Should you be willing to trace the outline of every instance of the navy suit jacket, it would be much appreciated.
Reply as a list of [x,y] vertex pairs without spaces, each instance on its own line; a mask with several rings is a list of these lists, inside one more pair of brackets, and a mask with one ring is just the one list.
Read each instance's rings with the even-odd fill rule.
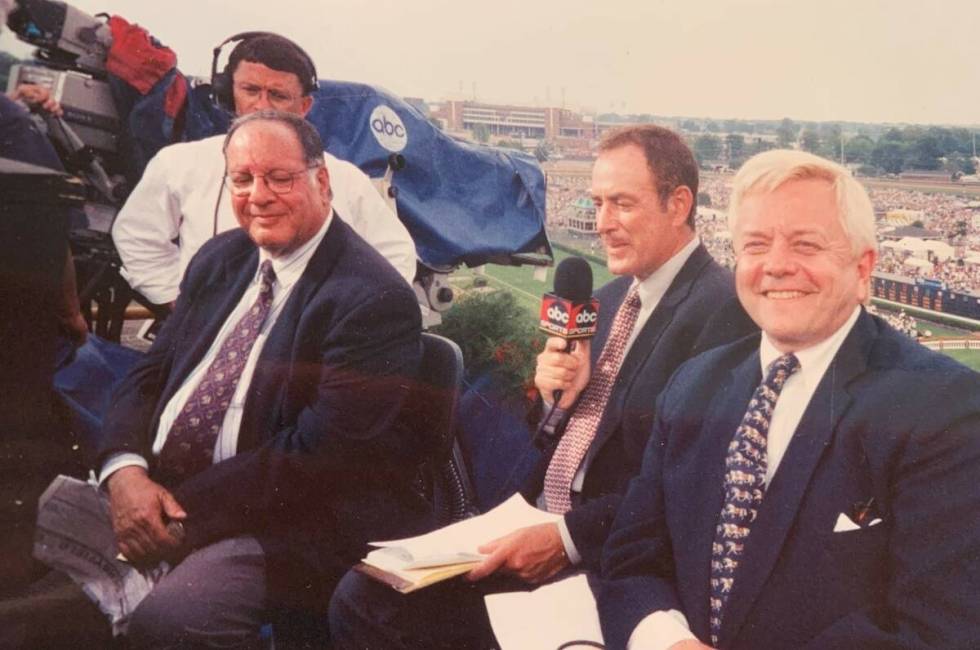
[[[698,246],[683,266],[639,333],[624,359],[590,450],[581,497],[565,517],[569,532],[586,568],[597,568],[599,555],[621,498],[629,481],[638,471],[655,412],[655,400],[670,376],[681,363],[706,349],[741,338],[757,329],[744,312],[735,297],[732,274],[714,261],[703,246]],[[633,277],[621,277],[605,285],[596,294],[600,304],[597,332],[590,348],[593,368],[608,337],[612,321],[632,282]],[[521,491],[532,503],[542,491],[544,476],[554,448],[543,456]]]
[[[948,358],[920,346],[875,317],[862,313],[815,391],[767,492],[749,535],[724,617],[719,644],[721,648],[977,648],[980,638],[980,376]],[[639,621],[654,610],[677,609],[685,614],[696,637],[708,641],[709,579],[712,540],[722,503],[725,451],[761,378],[757,336],[743,341],[711,351],[682,366],[661,395],[656,425],[639,475],[630,486],[602,556],[602,578],[593,582],[608,648],[623,648]],[[833,532],[840,513],[849,515],[872,498],[880,524],[846,532]]]
[[[361,555],[366,541],[415,531],[428,509],[408,485],[425,444],[395,421],[420,362],[420,314],[413,291],[385,260],[336,216],[287,300],[264,345],[245,402],[236,455],[172,487],[186,513],[187,547],[191,549],[239,534],[255,535],[266,549],[271,589],[289,594],[307,594],[327,605],[323,594]],[[162,409],[209,349],[220,328],[255,276],[259,251],[243,230],[234,230],[212,239],[196,254],[184,278],[177,305],[145,358],[135,365],[115,395],[105,421],[99,464],[110,454],[123,451],[139,453],[152,462],[151,448]]]

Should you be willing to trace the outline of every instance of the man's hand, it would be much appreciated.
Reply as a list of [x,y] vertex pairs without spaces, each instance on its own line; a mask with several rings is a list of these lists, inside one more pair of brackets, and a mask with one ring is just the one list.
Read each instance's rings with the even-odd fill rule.
[[88,334],[88,326],[83,315],[79,312],[72,313],[59,316],[59,323],[62,331],[71,341],[74,347],[77,348],[81,346],[86,342]]
[[467,579],[473,581],[480,580],[499,570],[514,574],[531,583],[540,583],[550,578],[563,568],[570,564],[556,523],[545,523],[519,529],[505,536],[489,542],[478,549],[482,553],[490,553],[489,557],[467,574]]
[[571,406],[588,383],[590,376],[590,341],[586,339],[578,340],[574,351],[568,353],[564,351],[569,343],[560,337],[548,337],[544,350],[538,355],[535,379],[535,384],[545,400],[550,402],[554,390],[563,390],[563,395],[558,404],[559,408],[566,409]]
[[21,100],[29,106],[33,110],[39,110],[59,117],[63,115],[63,110],[61,106],[51,95],[49,90],[43,86],[32,84],[19,84],[9,96],[13,100]]
[[186,513],[169,491],[149,478],[144,468],[136,466],[128,466],[118,470],[109,477],[108,484],[112,522],[120,552],[133,564],[150,564],[166,557],[180,546],[181,540],[168,533],[166,525],[169,520],[180,521],[186,518]]

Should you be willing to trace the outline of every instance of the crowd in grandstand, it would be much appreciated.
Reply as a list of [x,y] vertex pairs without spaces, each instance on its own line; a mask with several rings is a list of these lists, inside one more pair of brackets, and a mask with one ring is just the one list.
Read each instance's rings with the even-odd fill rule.
[[573,173],[563,174],[550,171],[547,175],[547,201],[548,223],[553,223],[565,216],[566,211],[573,209],[572,204],[579,199],[587,198],[591,179],[588,174]]
[[730,269],[734,269],[734,251],[731,244],[731,236],[728,228],[727,215],[723,212],[716,210],[702,210],[698,212],[696,219],[697,231],[704,245],[718,263]]
[[881,249],[876,269],[881,272],[894,274],[914,278],[926,278],[941,281],[947,290],[962,292],[980,292],[980,265],[967,263],[958,258],[954,258],[946,261],[931,260],[932,266],[924,268],[907,264],[908,257],[889,249]]
[[[940,233],[943,241],[954,247],[954,256],[947,260],[930,259],[931,267],[909,263],[909,253],[882,248],[876,270],[912,278],[927,278],[942,282],[948,290],[980,292],[980,265],[964,260],[972,255],[980,257],[980,228],[975,227],[974,218],[980,211],[970,205],[971,199],[948,194],[889,188],[868,188],[876,213],[883,215],[894,210],[907,210],[916,212],[923,228]],[[731,176],[707,175],[700,180],[701,205],[713,209],[700,209],[698,217],[698,232],[705,245],[718,262],[730,268],[735,264],[726,218],[714,210],[725,210],[728,204]],[[588,197],[589,177],[581,175],[548,174],[548,222],[558,226],[568,211],[576,209],[572,204],[579,199]],[[910,224],[890,224],[882,220],[880,235],[893,226]]]
[[980,233],[973,226],[973,216],[979,212],[969,206],[970,200],[954,195],[888,188],[869,188],[869,193],[877,213],[886,213],[893,210],[912,210],[920,212],[923,227],[940,233],[947,242],[954,246],[967,246],[980,243]]

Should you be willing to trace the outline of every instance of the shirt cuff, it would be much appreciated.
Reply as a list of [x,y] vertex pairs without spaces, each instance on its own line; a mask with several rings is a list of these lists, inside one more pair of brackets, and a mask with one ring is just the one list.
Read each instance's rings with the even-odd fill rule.
[[129,452],[122,452],[111,455],[103,465],[99,477],[98,482],[100,487],[104,486],[106,480],[115,472],[124,467],[131,466],[140,466],[147,470],[149,469],[146,459],[141,455]]
[[[164,305],[175,301],[179,295],[179,284],[180,276],[176,277],[174,282],[167,282],[170,278],[163,276],[162,272],[155,282],[144,282],[146,274],[139,274],[135,275],[129,272],[124,264],[119,270],[120,274],[133,290],[139,293],[151,303],[157,305]],[[179,263],[175,259],[174,264]]]
[[572,565],[577,565],[582,562],[582,558],[573,541],[570,534],[564,516],[556,521],[566,555]]
[[686,640],[697,640],[690,630],[689,625],[684,615],[679,610],[663,610],[651,613],[639,623],[630,636],[627,646],[627,650],[666,650],[676,643]]

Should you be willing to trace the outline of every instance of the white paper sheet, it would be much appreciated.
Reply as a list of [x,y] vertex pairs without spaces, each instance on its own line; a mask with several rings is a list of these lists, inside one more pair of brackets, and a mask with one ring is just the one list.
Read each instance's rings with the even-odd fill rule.
[[564,643],[575,640],[602,643],[603,641],[595,600],[584,574],[579,574],[528,592],[510,592],[484,596],[493,631],[501,650],[554,650]]

